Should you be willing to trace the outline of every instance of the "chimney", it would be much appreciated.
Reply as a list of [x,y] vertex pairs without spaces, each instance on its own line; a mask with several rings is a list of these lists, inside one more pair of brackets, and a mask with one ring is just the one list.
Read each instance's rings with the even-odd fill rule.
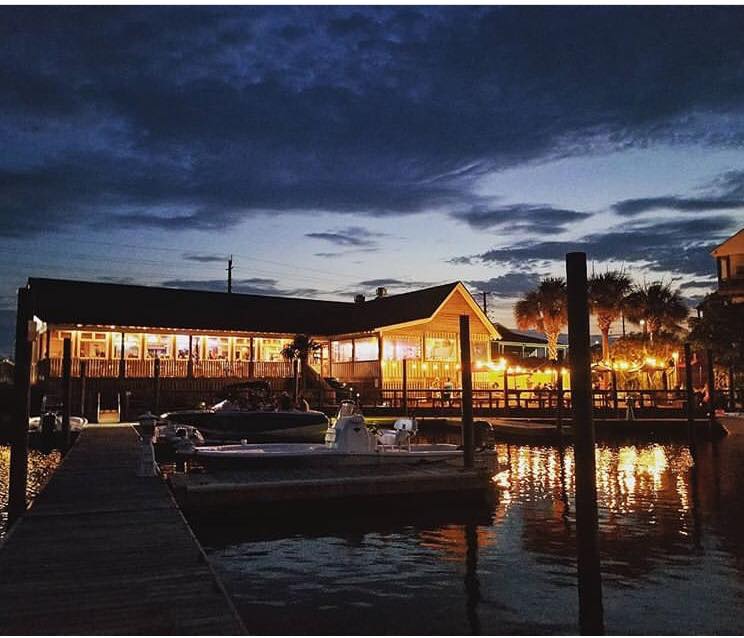
[[355,303],[360,304],[365,302],[365,296],[362,294],[357,294],[356,296],[355,294],[354,301]]
[[376,298],[381,298],[387,296],[387,289],[384,287],[378,287],[376,290]]

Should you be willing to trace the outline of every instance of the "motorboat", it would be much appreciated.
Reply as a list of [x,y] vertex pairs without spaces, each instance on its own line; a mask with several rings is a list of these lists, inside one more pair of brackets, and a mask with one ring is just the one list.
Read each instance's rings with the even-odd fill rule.
[[192,426],[178,424],[165,421],[159,421],[154,430],[154,443],[157,449],[166,450],[170,452],[176,452],[181,449],[190,450],[193,446],[204,445],[205,441],[204,437],[198,429]]
[[[349,402],[342,404],[335,422],[327,428],[324,444],[306,443],[287,443],[265,444],[249,443],[246,439],[235,445],[193,446],[189,449],[184,445],[177,451],[178,455],[185,456],[203,466],[215,468],[254,468],[280,466],[305,467],[309,466],[368,465],[391,465],[395,464],[416,465],[430,463],[458,463],[462,461],[463,451],[459,446],[452,444],[418,444],[413,442],[418,431],[415,418],[403,418],[396,420],[392,429],[375,429],[368,427],[363,415]],[[480,450],[479,457],[491,459],[495,457],[493,450]]]

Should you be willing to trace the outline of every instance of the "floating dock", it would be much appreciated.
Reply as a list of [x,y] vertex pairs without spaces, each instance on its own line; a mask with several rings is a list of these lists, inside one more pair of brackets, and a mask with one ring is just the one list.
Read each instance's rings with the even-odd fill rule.
[[161,477],[137,478],[136,471],[141,451],[138,435],[132,426],[87,426],[28,512],[14,525],[0,548],[0,633],[8,635],[51,634],[152,634],[231,635],[247,633],[240,618]]

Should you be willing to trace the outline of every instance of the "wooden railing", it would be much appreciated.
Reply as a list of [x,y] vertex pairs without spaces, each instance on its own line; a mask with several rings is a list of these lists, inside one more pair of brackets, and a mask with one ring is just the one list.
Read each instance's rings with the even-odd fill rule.
[[380,365],[378,360],[373,361],[341,362],[333,362],[332,367],[332,376],[337,378],[346,380],[353,379],[368,379],[379,378],[380,374]]

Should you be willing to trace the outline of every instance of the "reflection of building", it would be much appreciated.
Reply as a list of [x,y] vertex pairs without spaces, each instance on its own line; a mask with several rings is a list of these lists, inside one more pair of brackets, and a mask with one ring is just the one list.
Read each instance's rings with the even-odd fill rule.
[[718,292],[730,298],[733,303],[744,303],[744,227],[736,233],[713,250],[711,254],[716,258],[718,281]]
[[[382,288],[374,299],[340,302],[33,278],[28,281],[37,335],[32,346],[35,369],[53,378],[61,376],[64,338],[72,340],[73,376],[79,376],[81,362],[85,362],[87,377],[116,378],[151,377],[158,359],[162,377],[241,378],[257,377],[280,378],[291,377],[291,368],[280,352],[295,334],[308,334],[322,345],[310,363],[318,375],[350,381],[359,387],[401,387],[403,360],[407,359],[408,387],[427,387],[434,379],[451,377],[457,384],[460,370],[459,317],[465,313],[470,316],[472,358],[484,367],[490,360],[490,341],[499,335],[462,283],[457,282],[403,294],[387,296]],[[487,371],[474,372],[475,383],[487,383]]]

